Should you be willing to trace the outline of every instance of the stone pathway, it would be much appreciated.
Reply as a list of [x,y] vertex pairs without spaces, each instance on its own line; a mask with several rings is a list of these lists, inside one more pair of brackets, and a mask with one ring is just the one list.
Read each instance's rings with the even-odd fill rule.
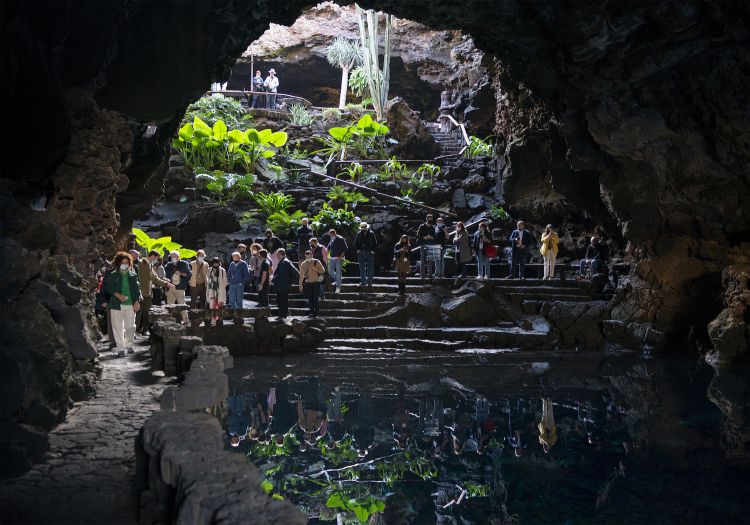
[[171,380],[151,371],[147,342],[142,340],[135,354],[115,359],[112,352],[102,354],[103,374],[97,385],[97,395],[90,400],[76,404],[70,411],[66,420],[50,434],[50,450],[44,460],[23,476],[0,483],[0,522],[4,524],[84,524],[88,525],[133,524],[138,523],[136,503],[132,488],[135,474],[135,439],[144,421],[158,408],[158,397]]

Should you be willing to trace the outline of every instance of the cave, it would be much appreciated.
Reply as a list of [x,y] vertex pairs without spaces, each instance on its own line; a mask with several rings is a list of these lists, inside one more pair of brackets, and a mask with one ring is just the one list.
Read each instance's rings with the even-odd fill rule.
[[[192,186],[209,166],[193,166],[178,148],[185,113],[218,81],[231,90],[247,89],[251,67],[279,72],[281,91],[301,96],[320,108],[337,106],[341,75],[325,58],[325,48],[335,36],[359,39],[353,5],[343,2],[88,1],[26,2],[2,2],[2,249],[0,509],[3,523],[243,523],[312,523],[334,519],[376,523],[654,523],[739,523],[747,520],[743,499],[749,471],[750,219],[750,94],[750,7],[743,1],[470,2],[363,0],[358,6],[394,15],[392,70],[381,159],[367,158],[374,141],[349,150],[349,165],[311,152],[332,126],[320,118],[307,125],[292,124],[284,115],[250,111],[252,127],[284,133],[285,148],[268,149],[295,178],[275,179],[272,160],[255,165],[253,193],[286,191],[302,214],[317,218],[340,166],[360,165],[359,188],[371,198],[354,207],[350,245],[362,219],[376,233],[374,280],[352,268],[374,264],[351,251],[343,280],[326,292],[319,318],[305,315],[306,298],[290,297],[291,322],[248,290],[235,312],[192,309],[155,305],[149,338],[139,337],[134,354],[111,352],[97,312],[99,277],[117,252],[145,247],[132,228],[206,251],[228,267],[237,243],[263,241],[265,224],[254,206],[216,199]],[[524,220],[534,240],[552,223],[560,241],[554,282],[532,275],[543,259],[536,245],[524,279],[510,279],[506,260],[488,263],[487,278],[465,279],[466,268],[436,250],[445,266],[426,276],[434,249],[420,248],[409,277],[397,282],[392,248],[402,233],[415,240],[428,208],[451,224],[489,222],[500,255],[526,243],[507,236]],[[429,173],[430,185],[409,193],[384,166],[390,156]],[[575,273],[592,237],[607,248],[606,272]],[[334,125],[355,126],[360,114],[344,113]],[[473,158],[468,151],[490,134],[493,142]]]

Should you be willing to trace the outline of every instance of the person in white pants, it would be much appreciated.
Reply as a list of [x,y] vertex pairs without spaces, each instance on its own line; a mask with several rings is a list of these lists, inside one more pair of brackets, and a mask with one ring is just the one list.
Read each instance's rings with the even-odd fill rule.
[[118,355],[123,356],[126,352],[133,353],[133,342],[135,330],[135,314],[139,311],[141,296],[140,285],[137,274],[133,268],[133,261],[130,255],[124,252],[119,252],[114,259],[112,272],[107,280],[107,292],[111,295],[109,304],[113,334]]
[[544,271],[543,280],[552,280],[554,276],[556,258],[558,251],[559,237],[551,224],[548,224],[541,238],[542,241],[540,251],[543,256],[544,262]]

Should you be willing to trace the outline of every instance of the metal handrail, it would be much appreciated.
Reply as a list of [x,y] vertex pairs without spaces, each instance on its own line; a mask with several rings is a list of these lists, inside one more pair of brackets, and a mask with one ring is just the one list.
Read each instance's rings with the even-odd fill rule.
[[444,116],[453,124],[461,130],[464,141],[467,147],[469,146],[471,142],[466,131],[464,123],[458,123],[452,115],[448,114]]
[[[308,108],[313,107],[313,104],[308,100],[302,97],[284,93],[275,93],[263,91],[231,90],[210,90],[206,92],[205,96],[208,96],[212,94],[219,94],[233,98],[239,96],[254,95],[263,96],[274,95],[278,98],[291,99],[300,101]],[[257,108],[260,109],[268,109],[266,108]]]
[[[464,229],[468,232],[468,229],[477,225],[486,220],[486,217],[481,218],[477,219],[464,225]],[[450,232],[446,232],[446,240],[456,234],[456,229]],[[420,250],[422,246],[421,245],[412,249],[411,252],[414,252]]]

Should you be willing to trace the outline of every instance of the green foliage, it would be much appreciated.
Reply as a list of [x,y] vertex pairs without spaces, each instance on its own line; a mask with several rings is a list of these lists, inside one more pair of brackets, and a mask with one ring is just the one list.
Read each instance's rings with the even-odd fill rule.
[[276,443],[276,440],[272,437],[269,441],[264,443],[258,442],[254,444],[249,454],[255,457],[266,459],[281,456],[287,456],[298,449],[300,443],[292,433],[284,434],[283,441],[281,444]]
[[320,232],[326,232],[334,228],[340,235],[350,234],[354,232],[361,222],[360,218],[351,211],[346,204],[343,208],[335,209],[324,202],[322,209],[313,219],[313,230]]
[[484,497],[489,496],[490,492],[490,487],[486,484],[478,484],[474,482],[470,481],[466,481],[461,484],[467,492],[467,498]]
[[253,195],[254,199],[259,208],[269,216],[281,211],[286,211],[293,205],[294,201],[293,196],[279,192],[264,193],[260,192]]
[[184,248],[179,244],[172,241],[170,236],[154,239],[140,229],[136,228],[132,228],[132,232],[135,236],[136,243],[144,250],[148,252],[152,250],[159,252],[162,256],[172,251],[177,251],[181,258],[188,259],[194,257],[198,253],[194,250]]
[[287,145],[280,149],[278,153],[282,157],[288,159],[304,160],[309,158],[310,154],[308,151],[300,149],[295,147],[290,149]]
[[209,126],[213,126],[217,121],[222,120],[230,129],[236,129],[247,123],[246,120],[247,114],[241,103],[236,99],[217,94],[211,96],[203,97],[190,105],[188,107],[182,121],[183,124],[193,122],[196,117],[207,123]]
[[292,103],[289,109],[290,113],[290,123],[296,125],[307,126],[313,123],[314,119],[314,115],[308,111],[304,105],[300,103]]
[[340,120],[342,116],[341,110],[337,108],[327,108],[322,111],[322,118],[324,122],[334,122]]
[[438,470],[434,463],[428,459],[423,457],[414,457],[408,451],[405,455],[406,461],[409,471],[416,475],[422,479],[427,480],[436,478],[438,474]]
[[347,191],[344,186],[334,185],[327,195],[330,205],[339,204],[347,204],[355,208],[358,203],[368,203],[370,199],[360,192],[356,191]]
[[273,148],[279,148],[285,144],[288,138],[285,132],[273,132],[269,129],[260,130],[250,129],[243,131],[237,129],[229,130],[224,122],[220,120],[210,126],[196,116],[193,122],[186,124],[180,128],[177,138],[173,139],[172,146],[184,157],[186,167],[194,170],[199,167],[207,170],[216,169],[222,169],[228,171],[234,171],[237,164],[242,164],[247,172],[251,172],[259,158],[272,158],[276,153]]
[[[351,115],[356,118],[363,116],[366,114],[372,115],[371,111],[366,107],[366,105],[361,102],[359,103],[348,103],[345,105],[345,109],[350,112]],[[372,100],[370,97],[370,104]]]
[[349,69],[354,66],[357,62],[361,61],[361,51],[359,46],[356,41],[352,41],[344,37],[339,36],[335,38],[333,42],[326,48],[326,58],[331,65],[340,69]]
[[203,186],[211,193],[213,198],[218,202],[222,204],[233,201],[248,200],[253,196],[252,187],[255,182],[255,176],[251,174],[227,174],[220,170],[216,170],[211,173],[200,173],[195,175],[196,186]]
[[279,232],[284,233],[289,232],[293,228],[299,225],[300,220],[307,216],[304,212],[297,210],[290,214],[284,210],[280,210],[268,216],[266,223],[266,228],[273,230],[275,232]]
[[330,447],[328,443],[322,440],[318,442],[318,447],[320,450],[323,457],[329,460],[332,465],[337,466],[350,462],[356,461],[358,458],[358,454],[353,442],[353,438],[351,436],[347,436],[338,442],[334,442],[334,446]]
[[423,173],[423,174],[414,173],[410,178],[405,181],[406,187],[412,189],[414,195],[429,189],[433,187],[433,180]]
[[494,145],[492,144],[491,137],[487,137],[484,139],[474,136],[470,136],[470,142],[464,154],[467,158],[471,158],[491,156],[494,151]]
[[367,522],[370,516],[385,509],[385,501],[370,495],[354,498],[340,491],[334,491],[328,498],[326,502],[326,507],[353,512],[360,522]]
[[496,204],[494,204],[489,207],[488,214],[492,219],[497,220],[508,220],[510,217],[509,213],[501,206]]
[[399,162],[395,156],[393,156],[385,163],[384,163],[382,168],[378,175],[381,180],[391,180],[395,181],[406,176],[406,167],[403,163]]
[[416,171],[416,175],[425,175],[429,176],[430,180],[434,180],[435,177],[438,176],[441,170],[440,166],[428,163],[420,165]]
[[351,181],[358,181],[362,179],[363,168],[361,164],[357,162],[350,164],[340,172],[337,176],[342,175],[347,175]]
[[369,89],[366,74],[363,67],[359,66],[351,70],[348,81],[348,87],[356,97],[362,97],[366,92],[369,93]]

